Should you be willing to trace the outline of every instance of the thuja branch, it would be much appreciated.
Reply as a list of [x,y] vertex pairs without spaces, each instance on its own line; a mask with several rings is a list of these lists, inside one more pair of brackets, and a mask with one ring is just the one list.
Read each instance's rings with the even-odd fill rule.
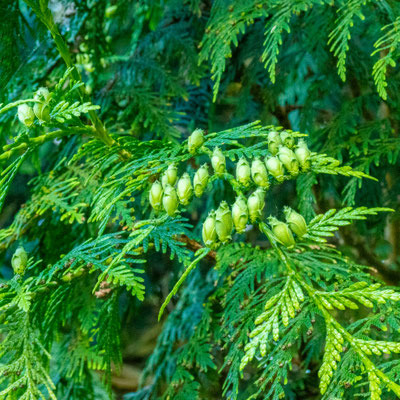
[[91,127],[72,127],[74,128],[58,130],[41,135],[37,137],[30,138],[26,138],[26,140],[20,143],[14,143],[3,147],[4,152],[0,156],[0,161],[4,161],[9,159],[9,158],[16,153],[20,153],[24,152],[29,149],[32,149],[43,144],[44,142],[56,139],[65,136],[73,134],[93,134],[94,129]]
[[[72,76],[77,81],[81,81],[81,77],[73,62],[68,48],[54,21],[53,16],[47,5],[47,2],[40,1],[39,6],[34,0],[24,0],[30,6],[37,16],[48,29],[50,32],[55,42],[57,48],[61,56],[68,67],[68,68],[72,68]],[[114,139],[109,135],[102,122],[99,118],[95,110],[90,110],[88,113],[91,121],[95,129],[96,136],[106,144],[110,146],[115,143]],[[82,99],[86,102],[90,101],[89,97],[84,86],[80,86],[79,89]]]
[[[368,372],[368,377],[370,384],[370,389],[372,393],[380,391],[378,382],[380,380],[391,390],[398,396],[400,396],[400,386],[394,382],[370,360],[365,350],[355,337],[348,332],[329,312],[327,308],[327,303],[323,297],[324,292],[317,291],[313,287],[306,283],[302,276],[292,267],[289,259],[277,244],[273,234],[264,223],[260,223],[260,229],[268,238],[281,261],[287,269],[289,277],[293,276],[299,285],[303,287],[309,295],[309,299],[315,304],[325,321],[327,328],[326,348],[323,362],[319,373],[321,394],[325,393],[332,378],[333,370],[336,369],[336,363],[340,361],[341,343],[343,339],[347,340],[359,357],[364,366]],[[388,343],[385,348],[390,350],[393,346],[393,351],[396,352],[400,351],[397,343]],[[357,306],[347,299],[341,298],[349,307],[355,307]],[[388,291],[388,298],[398,299],[396,294],[391,295]],[[371,341],[371,347],[376,346],[374,341]],[[342,292],[335,292],[336,297]],[[353,293],[350,289],[347,294]],[[341,303],[339,307],[344,307]],[[332,297],[331,301],[336,300]]]
[[[373,373],[375,376],[380,378],[385,384],[389,388],[398,396],[400,396],[400,386],[394,382],[369,359],[357,341],[328,311],[319,299],[316,290],[301,279],[298,282],[306,289],[314,303],[320,311],[324,319],[327,326],[333,326],[336,331],[345,339],[346,339],[358,355],[369,374]],[[321,379],[321,392],[324,393],[328,384],[324,380],[324,376]],[[371,392],[373,392],[373,382],[370,382],[371,388]],[[331,377],[326,379],[331,379]]]
[[15,102],[8,104],[0,109],[0,114],[2,114],[6,112],[15,107],[17,107],[22,104],[25,104],[34,102],[38,103],[42,102],[40,100],[32,99],[26,99],[24,100],[19,100]]
[[160,320],[163,313],[166,307],[169,303],[171,299],[177,292],[182,284],[193,269],[197,266],[201,259],[202,259],[207,256],[211,249],[207,248],[201,248],[196,254],[197,256],[186,269],[178,281],[174,286],[174,287],[165,300],[160,309],[158,316],[158,320]]

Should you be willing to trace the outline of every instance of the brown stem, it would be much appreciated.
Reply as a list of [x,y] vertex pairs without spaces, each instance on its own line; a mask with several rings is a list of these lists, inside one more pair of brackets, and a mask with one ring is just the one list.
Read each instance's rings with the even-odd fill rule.
[[[177,240],[185,244],[187,248],[195,252],[200,249],[205,247],[195,240],[191,239],[185,235],[180,235],[182,236],[177,237]],[[216,252],[213,250],[208,253],[206,257],[214,261],[216,260]]]

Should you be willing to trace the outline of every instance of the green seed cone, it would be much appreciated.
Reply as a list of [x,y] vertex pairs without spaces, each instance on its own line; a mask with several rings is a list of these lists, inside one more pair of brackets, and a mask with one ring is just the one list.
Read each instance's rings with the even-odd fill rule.
[[269,183],[268,176],[266,168],[264,164],[260,159],[256,158],[252,163],[251,168],[251,172],[252,178],[254,182],[256,185],[264,188],[268,188],[270,184]]
[[188,139],[188,149],[191,154],[195,154],[198,148],[199,148],[203,145],[204,141],[204,133],[202,129],[197,129],[192,132]]
[[272,231],[274,235],[278,242],[289,248],[290,248],[294,247],[295,243],[292,233],[288,225],[284,222],[280,221],[273,217],[269,217],[269,224],[271,225]]
[[48,105],[44,103],[35,103],[33,109],[34,113],[39,120],[42,121],[49,122],[50,120],[50,109]]
[[303,216],[295,211],[288,207],[285,207],[284,211],[285,217],[290,229],[299,237],[301,238],[303,235],[307,233],[307,225],[305,220]]
[[251,222],[255,222],[259,219],[261,218],[262,214],[265,204],[265,192],[266,191],[261,188],[259,188],[249,196],[247,203],[248,210]]
[[163,188],[162,187],[161,183],[159,181],[155,181],[152,185],[150,190],[149,193],[149,200],[151,207],[157,211],[160,211],[162,207]]
[[203,222],[202,232],[202,236],[204,244],[208,247],[213,247],[217,239],[216,224],[216,219],[215,212],[213,209],[209,214],[204,223]]
[[213,152],[213,154],[211,158],[211,163],[215,173],[218,174],[222,174],[225,172],[226,168],[226,162],[225,157],[222,152],[218,147],[216,147]]
[[50,120],[50,111],[49,102],[51,98],[51,95],[48,89],[44,87],[41,87],[35,92],[34,99],[39,101],[42,103],[35,103],[33,109],[34,113],[39,120],[42,121],[49,122]]
[[296,176],[298,175],[299,171],[299,163],[293,151],[285,146],[280,146],[278,155],[279,159],[283,164],[286,169],[291,175]]
[[208,165],[204,163],[196,172],[194,178],[194,192],[196,196],[197,197],[201,197],[205,190],[207,186],[209,178]]
[[265,204],[265,198],[266,190],[262,188],[257,188],[257,190],[255,192],[262,202],[264,202],[264,206]]
[[36,100],[40,100],[40,101],[48,103],[50,101],[51,97],[51,95],[48,89],[44,87],[40,87],[35,93],[34,98]]
[[278,153],[279,147],[282,143],[279,132],[274,131],[270,131],[268,135],[268,148],[269,152],[273,155],[275,155]]
[[240,183],[245,186],[248,186],[251,180],[250,178],[251,176],[251,171],[250,166],[247,160],[243,157],[239,159],[236,169],[236,180]]
[[284,131],[283,130],[280,134],[280,136],[283,146],[285,146],[291,149],[295,144],[295,140],[292,134],[288,132]]
[[173,216],[175,213],[178,207],[178,198],[175,189],[171,185],[167,185],[164,189],[164,193],[163,198],[162,200],[164,209],[167,213],[169,216]]
[[278,157],[266,157],[265,160],[265,164],[269,173],[279,182],[281,182],[284,180],[284,176],[285,172],[283,165],[279,159]]
[[11,263],[15,274],[22,275],[26,272],[25,271],[27,265],[28,257],[27,253],[24,249],[23,247],[19,247],[15,252],[12,257]]
[[220,205],[216,212],[216,229],[217,235],[219,240],[223,243],[231,239],[231,234],[233,227],[233,223],[231,211],[227,203],[224,200]]
[[174,186],[176,182],[177,178],[177,166],[176,168],[175,164],[170,164],[167,169],[162,176],[161,181],[164,188],[168,185]]
[[295,150],[295,155],[303,171],[307,171],[310,170],[311,166],[311,153],[307,145],[304,140],[300,139],[298,143],[298,147]]
[[232,207],[232,217],[235,228],[238,233],[243,233],[245,230],[249,217],[249,213],[248,211],[246,199],[242,196],[238,196],[235,202]]
[[23,123],[25,126],[29,127],[33,124],[35,119],[35,115],[33,109],[29,106],[26,104],[22,104],[18,106],[18,118],[22,124]]
[[188,205],[193,195],[193,188],[190,177],[188,173],[184,173],[180,179],[178,180],[177,189],[177,194],[180,202],[184,205]]

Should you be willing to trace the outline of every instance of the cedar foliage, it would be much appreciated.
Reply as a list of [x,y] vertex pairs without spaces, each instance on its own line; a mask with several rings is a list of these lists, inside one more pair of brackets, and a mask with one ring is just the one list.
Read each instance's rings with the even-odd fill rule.
[[[4,19],[0,34],[0,145],[1,273],[0,296],[0,399],[8,399],[209,399],[400,399],[399,218],[399,81],[400,6],[397,1],[323,0],[230,1],[226,0],[63,1],[27,0],[4,2]],[[247,200],[257,189],[255,177],[243,186],[234,171],[239,160],[271,159],[271,138],[274,134],[292,141],[293,150],[304,139],[311,150],[309,165],[285,166],[279,178],[270,172],[259,215],[248,222],[244,233],[230,232],[221,241],[202,242],[202,227],[208,215],[226,201],[231,210],[237,196]],[[210,176],[202,192],[170,215],[149,205],[149,191],[171,165],[176,165],[179,177],[188,172],[191,181],[202,164],[207,164]],[[134,360],[144,369],[138,390],[124,394],[112,387],[112,379],[129,360],[127,350],[138,334],[159,323],[163,328],[147,360]],[[306,233],[287,237],[274,230],[274,218],[284,222],[284,207],[290,207],[306,218]],[[13,272],[11,258],[20,245],[29,253],[26,267]],[[211,169],[212,152],[219,147],[227,167],[218,172]],[[196,129],[204,129],[204,143],[190,150],[189,135]],[[33,114],[23,124],[18,106],[42,107]],[[45,100],[34,95],[41,86],[51,93]],[[221,232],[227,220],[216,218]]]

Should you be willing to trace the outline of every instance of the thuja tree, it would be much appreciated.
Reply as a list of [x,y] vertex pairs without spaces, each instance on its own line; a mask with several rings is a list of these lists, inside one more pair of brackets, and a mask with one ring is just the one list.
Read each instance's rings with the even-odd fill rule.
[[[396,67],[400,40],[400,10],[398,2],[285,0],[267,1],[65,1],[28,0],[4,4],[1,47],[0,140],[0,206],[2,210],[0,245],[2,256],[0,295],[0,399],[8,399],[212,399],[306,399],[400,398],[400,352],[399,229],[397,211],[399,203],[399,71]],[[137,361],[143,370],[140,386],[132,393],[113,391],[112,380],[129,361],[129,350],[153,326],[161,327],[158,337],[146,359]]]

